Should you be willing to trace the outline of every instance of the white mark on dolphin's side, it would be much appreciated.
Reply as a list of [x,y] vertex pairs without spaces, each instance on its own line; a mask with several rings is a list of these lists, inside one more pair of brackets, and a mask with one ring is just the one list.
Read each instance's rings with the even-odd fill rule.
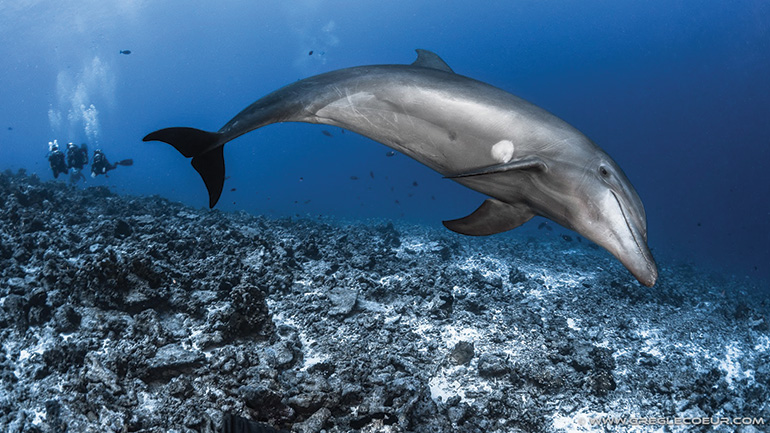
[[501,163],[506,163],[510,161],[513,157],[514,151],[514,144],[509,140],[501,140],[493,145],[491,149],[491,154],[494,159]]

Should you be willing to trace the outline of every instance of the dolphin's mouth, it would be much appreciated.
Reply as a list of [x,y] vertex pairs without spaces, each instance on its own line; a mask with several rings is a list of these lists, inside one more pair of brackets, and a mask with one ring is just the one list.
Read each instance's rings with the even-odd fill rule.
[[636,266],[628,266],[636,260],[620,257],[619,258],[641,283],[651,288],[655,284],[657,277],[657,267],[654,263],[646,243],[641,237],[641,233],[631,223],[624,207],[622,203],[614,191],[611,192],[617,203],[627,227],[631,235],[636,247],[636,252],[643,258],[647,273],[641,274]]

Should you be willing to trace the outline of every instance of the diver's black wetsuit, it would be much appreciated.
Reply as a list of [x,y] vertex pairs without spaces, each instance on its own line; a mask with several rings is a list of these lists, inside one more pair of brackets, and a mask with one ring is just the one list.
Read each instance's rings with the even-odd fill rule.
[[110,164],[106,157],[102,152],[96,151],[94,154],[91,166],[91,176],[94,177],[100,174],[106,174],[107,172],[116,168],[118,164]]
[[64,174],[68,172],[68,168],[65,162],[65,156],[60,150],[56,149],[50,152],[48,156],[48,160],[51,168],[53,172],[54,177],[57,178],[59,174]]
[[84,166],[88,163],[87,149],[84,143],[81,147],[77,147],[73,145],[68,146],[67,159],[67,164],[68,168],[74,168],[78,170],[82,170]]

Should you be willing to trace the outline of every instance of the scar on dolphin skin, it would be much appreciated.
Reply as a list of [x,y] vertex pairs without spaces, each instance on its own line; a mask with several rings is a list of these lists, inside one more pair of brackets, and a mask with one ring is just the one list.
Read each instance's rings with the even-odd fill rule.
[[491,153],[493,158],[501,163],[506,163],[510,161],[513,157],[514,152],[515,148],[513,143],[509,140],[502,140],[492,145]]
[[191,160],[208,190],[210,207],[215,206],[222,192],[225,176],[224,145],[237,137],[264,126],[281,122],[300,122],[322,124],[355,132],[393,148],[386,156],[400,152],[437,171],[442,175],[489,197],[469,216],[442,222],[448,229],[464,235],[477,236],[491,235],[516,228],[538,215],[571,229],[610,252],[645,286],[654,286],[658,276],[657,266],[647,244],[647,222],[643,204],[632,184],[614,160],[580,131],[543,109],[494,86],[457,74],[436,53],[417,49],[417,60],[407,65],[390,64],[354,67],[332,71],[294,82],[267,95],[248,106],[216,132],[184,127],[165,128],[148,134],[143,141],[165,141]]

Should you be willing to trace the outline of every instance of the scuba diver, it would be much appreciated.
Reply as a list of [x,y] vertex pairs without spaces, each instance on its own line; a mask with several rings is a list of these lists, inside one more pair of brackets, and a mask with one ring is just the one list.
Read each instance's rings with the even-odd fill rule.
[[92,160],[91,169],[91,177],[95,177],[100,174],[105,174],[109,171],[115,169],[118,165],[126,166],[130,166],[134,163],[132,159],[127,159],[119,161],[113,164],[110,164],[103,152],[98,148],[94,153]]
[[49,147],[48,160],[51,168],[53,172],[54,178],[58,178],[58,174],[64,174],[68,172],[68,168],[65,162],[65,158],[64,154],[60,151],[58,145],[57,140],[52,141],[54,142],[49,142]]
[[82,170],[85,165],[88,164],[88,150],[87,146],[84,142],[78,148],[74,143],[70,142],[67,149],[67,168],[73,168],[78,170]]
[[71,170],[70,175],[70,179],[71,183],[75,183],[79,180],[85,181],[85,178],[82,173],[82,169],[88,162],[88,151],[87,146],[84,142],[78,148],[74,143],[70,142],[67,149],[67,167]]

